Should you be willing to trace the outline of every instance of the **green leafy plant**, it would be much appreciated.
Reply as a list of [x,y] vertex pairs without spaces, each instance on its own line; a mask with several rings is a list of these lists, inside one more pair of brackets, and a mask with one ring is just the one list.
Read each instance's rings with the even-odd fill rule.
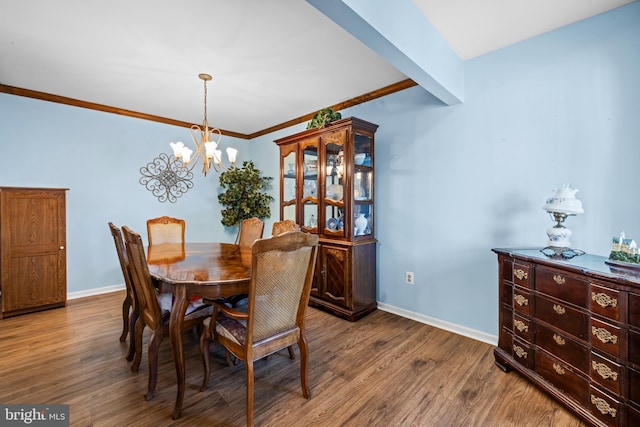
[[312,119],[307,125],[307,129],[318,128],[322,128],[326,126],[332,122],[341,119],[341,113],[335,112],[330,108],[326,108],[319,111],[314,115]]
[[254,217],[262,218],[269,218],[271,214],[269,203],[275,199],[264,191],[269,188],[273,177],[262,177],[260,169],[256,169],[252,161],[244,161],[241,168],[233,166],[219,176],[220,187],[224,190],[218,197],[218,201],[224,208],[221,212],[222,216],[221,223],[226,226],[233,226],[240,225],[243,220]]

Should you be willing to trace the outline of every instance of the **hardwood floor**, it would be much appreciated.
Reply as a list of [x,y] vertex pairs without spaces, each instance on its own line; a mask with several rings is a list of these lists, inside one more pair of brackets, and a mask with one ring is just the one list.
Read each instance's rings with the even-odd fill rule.
[[[310,353],[309,377],[312,395],[309,401],[302,397],[299,373],[299,358],[290,361],[286,350],[256,364],[255,401],[256,426],[275,426],[585,426],[581,421],[514,372],[504,373],[493,365],[492,346],[379,310],[353,323],[309,307],[307,324]],[[186,379],[187,388],[181,419],[173,421],[171,417],[176,392],[174,368],[168,336],[163,342],[159,357],[158,389],[153,400],[144,401],[147,381],[146,343],[150,332],[145,332],[145,355],[138,373],[132,373],[125,357],[128,344],[117,341],[121,331],[120,311],[124,292],[109,294],[70,301],[67,307],[0,320],[0,404],[70,404],[70,426],[245,426],[245,392],[244,365],[228,368],[219,347],[212,347],[212,372],[207,391],[199,392],[202,370],[197,337],[189,331],[185,337]]]

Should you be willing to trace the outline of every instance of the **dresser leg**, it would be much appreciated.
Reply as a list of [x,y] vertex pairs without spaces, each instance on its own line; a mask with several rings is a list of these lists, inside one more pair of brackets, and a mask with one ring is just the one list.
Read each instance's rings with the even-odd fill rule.
[[495,350],[494,348],[494,364],[503,371],[506,372],[510,372],[512,368],[505,358],[502,354],[502,350],[500,348],[496,348]]

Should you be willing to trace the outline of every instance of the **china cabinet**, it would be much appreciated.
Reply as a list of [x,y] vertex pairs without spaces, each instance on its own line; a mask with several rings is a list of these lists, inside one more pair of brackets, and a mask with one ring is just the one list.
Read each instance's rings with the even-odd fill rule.
[[65,189],[0,187],[0,318],[56,307],[60,307],[66,305],[66,230]]
[[499,341],[494,353],[496,365],[506,371],[515,370],[544,390],[589,424],[596,426],[640,426],[640,271],[621,269],[607,264],[607,258],[587,254],[568,259],[549,258],[536,249],[493,249],[498,256],[499,276]]
[[357,118],[347,118],[333,122],[324,128],[310,129],[275,141],[280,150],[280,220],[293,219],[304,231],[319,234],[320,246],[310,304],[350,320],[356,320],[376,309],[376,240],[374,236],[374,135],[378,126]]

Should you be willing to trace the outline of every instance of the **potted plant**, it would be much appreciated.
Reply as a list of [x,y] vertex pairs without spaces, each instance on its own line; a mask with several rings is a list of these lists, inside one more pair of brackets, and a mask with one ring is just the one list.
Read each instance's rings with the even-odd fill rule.
[[[233,166],[219,175],[220,188],[224,191],[218,195],[218,201],[224,208],[221,212],[222,216],[221,223],[226,226],[240,226],[243,220],[254,217],[262,219],[270,217],[271,213],[269,203],[275,199],[265,191],[269,186],[274,177],[263,177],[260,170],[256,169],[252,161],[244,161],[241,168]],[[239,227],[236,242],[240,233]]]

